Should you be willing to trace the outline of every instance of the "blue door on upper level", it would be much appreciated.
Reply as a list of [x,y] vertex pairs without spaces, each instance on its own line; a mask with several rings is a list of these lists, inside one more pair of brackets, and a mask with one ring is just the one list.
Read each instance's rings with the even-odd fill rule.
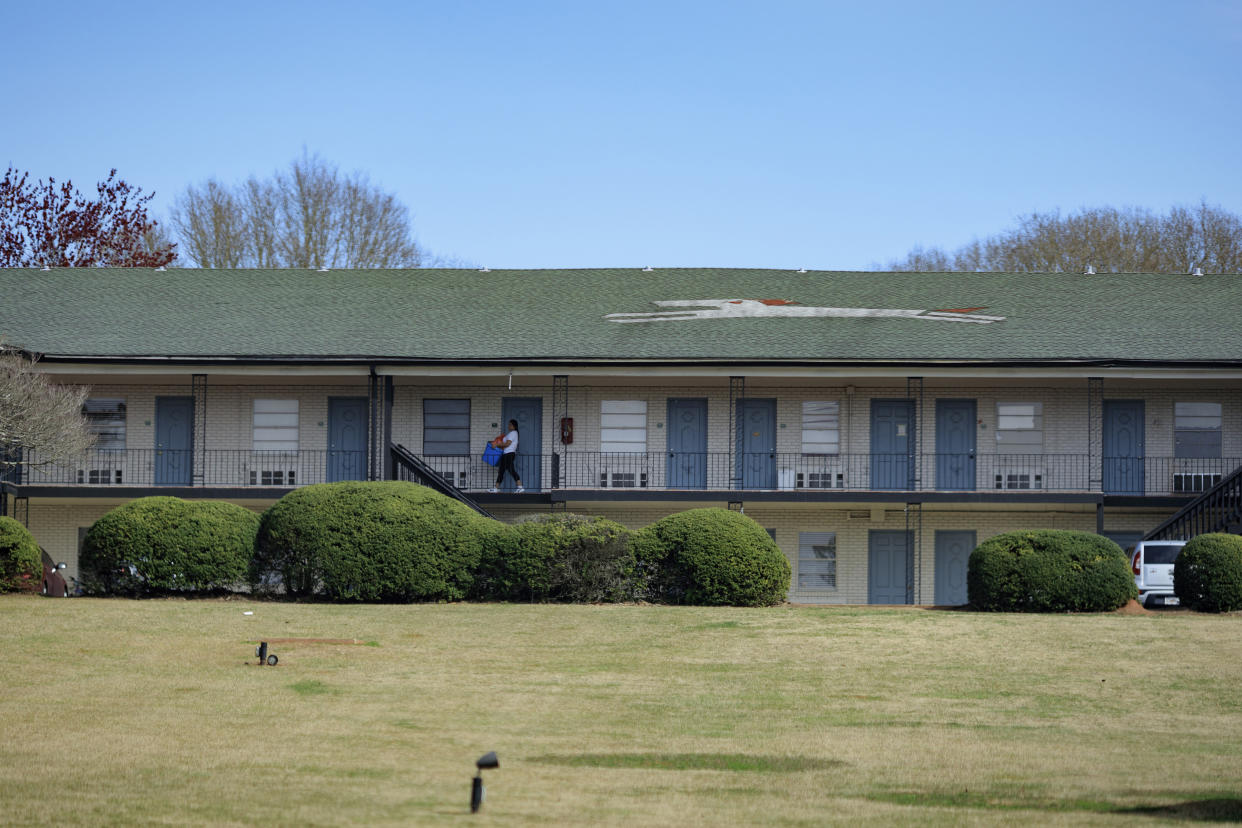
[[914,444],[913,401],[873,399],[871,405],[871,472],[872,490],[905,490],[914,488],[912,458],[909,451]]
[[969,399],[937,399],[936,404],[936,488],[940,490],[975,490],[976,484],[976,401]]
[[743,489],[776,489],[776,440],[775,435],[776,399],[742,399],[737,402],[737,428],[736,443],[738,455],[735,461],[735,473]]
[[667,487],[673,489],[706,489],[707,451],[707,399],[668,399],[667,436]]
[[368,398],[329,398],[329,411],[328,416],[329,434],[327,480],[331,482],[351,480],[366,480],[367,473]]
[[190,486],[192,481],[193,416],[194,402],[192,397],[157,397],[155,408],[155,435],[156,439],[154,476],[156,485],[169,485]]
[[[515,462],[515,470],[527,491],[538,491],[541,485],[542,439],[542,398],[521,398],[505,397],[502,402],[502,416],[501,433],[507,433],[509,419],[518,421],[519,433],[517,458]],[[516,487],[507,473],[502,486],[503,491],[511,491]]]
[[1102,469],[1103,492],[1115,494],[1143,494],[1145,490],[1144,405],[1143,400],[1105,400],[1103,404]]

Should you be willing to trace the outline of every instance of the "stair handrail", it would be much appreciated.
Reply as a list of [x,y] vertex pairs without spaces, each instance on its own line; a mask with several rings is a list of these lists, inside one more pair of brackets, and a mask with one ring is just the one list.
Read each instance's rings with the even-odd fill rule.
[[[1190,537],[1172,537],[1173,533],[1169,531],[1182,524],[1187,524],[1192,515],[1197,515],[1209,508],[1220,507],[1228,510],[1230,505],[1229,496],[1233,497],[1233,513],[1227,512],[1224,517],[1208,528],[1207,531],[1219,531],[1229,525],[1231,519],[1237,519],[1242,508],[1242,464],[1212,487],[1185,505],[1157,527],[1143,536],[1142,540],[1188,540]],[[1183,536],[1190,535],[1188,531],[1183,530],[1175,534]]]
[[483,508],[480,504],[451,482],[443,475],[401,444],[390,442],[390,451],[396,464],[403,465],[433,488],[448,496],[453,497],[483,516],[495,519],[493,515]]

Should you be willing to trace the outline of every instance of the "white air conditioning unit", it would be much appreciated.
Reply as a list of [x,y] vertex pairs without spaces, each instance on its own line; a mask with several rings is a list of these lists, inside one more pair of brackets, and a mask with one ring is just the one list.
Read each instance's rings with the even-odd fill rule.
[[995,475],[995,483],[994,488],[998,490],[1039,490],[1043,489],[1044,474],[1042,469],[1022,468],[1018,469],[1000,469]]
[[648,476],[646,472],[630,470],[624,471],[612,471],[605,469],[600,472],[600,488],[646,488],[648,484]]
[[795,487],[799,489],[821,489],[844,488],[843,473],[827,470],[822,471],[798,472],[795,478]]
[[1172,492],[1177,493],[1200,493],[1208,491],[1221,481],[1223,475],[1219,473],[1206,473],[1196,472],[1194,473],[1173,473],[1172,478]]
[[108,485],[120,485],[124,482],[122,469],[110,468],[97,469],[78,469],[76,473],[77,484]]
[[251,470],[249,474],[251,486],[297,486],[297,474],[296,469],[282,469],[265,469]]

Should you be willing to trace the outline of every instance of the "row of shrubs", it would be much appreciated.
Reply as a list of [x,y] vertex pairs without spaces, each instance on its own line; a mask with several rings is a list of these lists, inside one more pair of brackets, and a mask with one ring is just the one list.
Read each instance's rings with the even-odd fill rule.
[[95,523],[85,536],[80,563],[83,587],[90,594],[149,594],[226,591],[248,584],[255,592],[338,601],[391,602],[482,600],[585,602],[645,601],[682,604],[760,606],[783,602],[790,583],[790,563],[764,530],[749,517],[722,509],[701,509],[678,513],[635,532],[605,518],[545,514],[510,525],[481,516],[459,502],[419,485],[402,482],[347,482],[308,486],[289,493],[261,515],[228,503],[184,501],[169,497],[144,498],[116,508]]

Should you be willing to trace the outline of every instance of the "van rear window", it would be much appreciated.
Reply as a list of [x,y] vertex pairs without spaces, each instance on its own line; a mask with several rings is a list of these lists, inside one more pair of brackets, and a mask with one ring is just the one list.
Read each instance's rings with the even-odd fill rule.
[[1144,564],[1152,565],[1159,564],[1173,564],[1182,549],[1182,545],[1168,544],[1144,544]]

